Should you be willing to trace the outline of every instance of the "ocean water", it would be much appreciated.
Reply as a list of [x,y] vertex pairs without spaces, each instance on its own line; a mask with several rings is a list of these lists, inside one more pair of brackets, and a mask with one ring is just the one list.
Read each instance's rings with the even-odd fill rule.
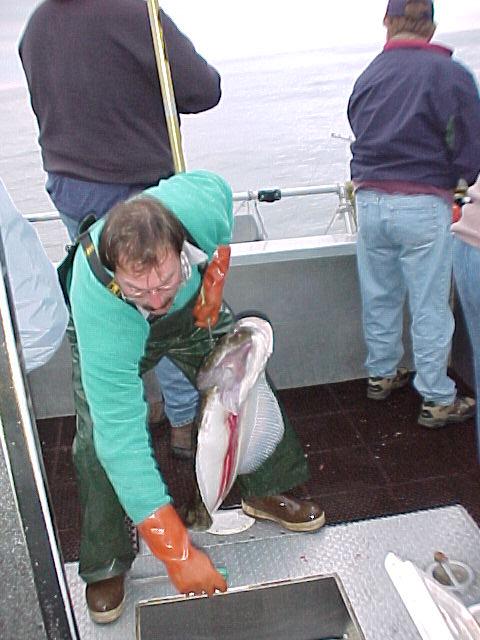
[[[347,138],[351,135],[346,116],[347,101],[356,78],[379,50],[378,46],[350,46],[216,63],[223,81],[223,96],[219,106],[208,112],[182,118],[182,133],[187,169],[208,169],[222,174],[231,184],[234,191],[330,184],[349,180],[349,145],[347,141],[332,137],[332,133]],[[26,89],[12,54],[12,46],[9,42],[9,55],[0,66],[0,174],[19,209],[25,214],[50,211],[54,208],[44,191],[45,178],[36,141],[37,132]],[[293,237],[323,233],[335,212],[337,200],[335,195],[288,198],[277,203],[260,205],[270,238]],[[437,39],[454,47],[457,59],[463,62],[480,78],[480,30],[472,30]],[[45,227],[41,235],[48,245],[52,227]],[[343,231],[342,225],[337,223],[336,230]]]
[[[186,160],[189,168],[205,168],[219,171],[229,180],[235,191],[274,187],[280,188],[337,183],[349,180],[349,143],[332,137],[332,133],[348,138],[351,134],[346,115],[347,102],[356,78],[378,52],[378,47],[360,46],[355,47],[321,50],[225,63],[220,67],[223,79],[223,99],[217,108],[204,114],[184,118],[183,135]],[[277,203],[261,205],[261,209],[270,238],[322,234],[334,213],[337,202],[336,196],[324,195],[285,199]],[[455,57],[466,65],[480,79],[480,30],[448,35],[448,44],[455,47]],[[340,223],[336,230],[344,230]]]

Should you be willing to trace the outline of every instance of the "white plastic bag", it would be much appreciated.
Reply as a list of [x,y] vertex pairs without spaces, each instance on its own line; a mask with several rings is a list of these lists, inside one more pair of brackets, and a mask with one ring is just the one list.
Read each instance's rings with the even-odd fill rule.
[[68,313],[55,269],[46,254],[34,228],[16,209],[0,179],[0,214],[1,234],[7,266],[7,275],[13,299],[14,309],[27,371],[35,369],[48,362],[61,343],[65,332],[68,320]]

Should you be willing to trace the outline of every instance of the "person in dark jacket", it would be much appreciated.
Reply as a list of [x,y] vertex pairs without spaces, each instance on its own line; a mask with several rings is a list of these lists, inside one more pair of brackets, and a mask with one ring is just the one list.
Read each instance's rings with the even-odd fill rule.
[[429,0],[389,0],[383,25],[387,28],[387,42],[383,50],[357,79],[348,104],[348,117],[356,139],[352,144],[351,176],[355,186],[359,226],[357,255],[363,310],[363,324],[368,353],[366,364],[369,376],[367,394],[370,399],[382,400],[409,381],[408,370],[398,367],[403,354],[402,339],[403,304],[407,295],[412,319],[411,331],[415,366],[414,386],[423,399],[418,421],[422,426],[434,428],[466,420],[475,413],[475,400],[457,394],[455,384],[446,373],[454,322],[449,302],[452,267],[452,238],[450,230],[454,189],[461,178],[473,184],[480,167],[480,100],[474,78],[466,68],[452,59],[452,50],[430,43],[435,31],[433,3]]
[[[146,3],[142,0],[45,0],[32,14],[21,37],[19,51],[30,93],[32,107],[38,122],[40,147],[47,180],[46,188],[73,241],[76,237],[80,222],[90,212],[100,219],[116,204],[172,175],[174,170],[163,107]],[[221,83],[219,73],[199,55],[191,42],[162,10],[161,18],[170,64],[178,113],[193,114],[213,108],[221,98]],[[173,452],[180,457],[192,457],[191,428],[198,404],[198,393],[178,369],[164,357],[155,369],[165,401],[165,411],[172,427],[171,442]]]

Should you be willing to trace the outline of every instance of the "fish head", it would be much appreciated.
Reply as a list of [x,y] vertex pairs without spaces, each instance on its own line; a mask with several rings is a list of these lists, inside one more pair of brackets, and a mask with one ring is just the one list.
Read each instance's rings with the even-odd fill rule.
[[238,414],[241,404],[261,373],[265,370],[266,364],[273,349],[273,334],[270,323],[260,318],[246,317],[236,322],[228,333],[224,334],[218,341],[210,353],[205,359],[197,375],[197,387],[201,391],[213,386],[218,388],[224,407],[233,413]]

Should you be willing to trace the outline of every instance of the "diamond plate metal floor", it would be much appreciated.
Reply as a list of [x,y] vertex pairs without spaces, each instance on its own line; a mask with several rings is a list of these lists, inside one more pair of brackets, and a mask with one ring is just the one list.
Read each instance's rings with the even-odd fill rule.
[[[192,535],[195,543],[205,549],[216,564],[227,566],[229,574],[229,589],[242,589],[263,583],[319,575],[338,574],[366,640],[419,640],[420,637],[384,568],[385,555],[390,551],[424,569],[430,565],[435,551],[441,550],[451,558],[465,562],[474,570],[475,579],[471,587],[462,598],[468,606],[480,601],[480,531],[472,519],[462,507],[453,506],[336,526],[327,526],[315,534],[297,534],[283,533],[276,525],[256,523],[248,532],[222,538],[205,533]],[[67,564],[66,570],[82,640],[130,640],[135,638],[135,603],[153,598],[167,598],[174,593],[161,564],[143,548],[128,577],[126,609],[122,617],[115,623],[103,627],[94,624],[89,619],[84,600],[84,586],[78,577],[76,563]]]

